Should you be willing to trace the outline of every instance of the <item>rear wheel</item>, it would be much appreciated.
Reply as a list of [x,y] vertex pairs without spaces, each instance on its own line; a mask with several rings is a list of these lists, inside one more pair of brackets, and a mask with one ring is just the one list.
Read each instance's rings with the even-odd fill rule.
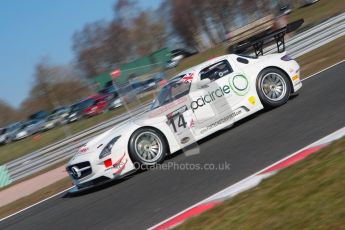
[[282,71],[278,69],[272,68],[267,68],[261,72],[257,80],[257,91],[261,101],[265,108],[274,108],[283,105],[289,98],[291,91],[291,83],[287,75]]
[[133,161],[142,165],[154,165],[163,162],[168,150],[167,144],[165,139],[163,135],[158,131],[154,129],[150,128],[143,128],[134,132],[130,139],[129,148],[130,155]]

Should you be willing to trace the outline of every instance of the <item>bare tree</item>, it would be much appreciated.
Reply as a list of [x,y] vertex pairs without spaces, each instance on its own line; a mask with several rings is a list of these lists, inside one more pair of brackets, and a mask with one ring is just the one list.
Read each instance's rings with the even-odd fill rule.
[[113,20],[110,24],[107,29],[107,33],[106,38],[104,45],[106,52],[107,59],[109,63],[109,66],[118,65],[127,61],[135,56],[135,50],[132,44],[131,35],[129,29],[123,26],[119,21]]
[[113,7],[113,8],[115,15],[115,21],[117,21],[126,27],[130,27],[131,25],[132,20],[135,16],[139,14],[140,10],[138,6],[137,7],[137,2],[134,0],[117,0]]
[[96,22],[85,25],[83,29],[75,33],[73,37],[73,49],[76,54],[78,63],[80,67],[85,73],[88,78],[94,77],[104,71],[110,64],[107,58],[107,48],[105,45],[107,38],[108,27],[107,23],[100,21]]
[[18,119],[20,118],[19,113],[17,110],[4,101],[2,100],[0,100],[0,115],[1,113],[0,120],[0,127],[3,127],[7,125],[12,122],[14,122]]
[[198,37],[199,31],[199,25],[196,19],[193,14],[193,8],[191,4],[191,0],[170,0],[171,8],[172,19],[172,23],[176,31],[184,41],[186,45],[194,48],[200,50],[205,49],[200,42]]
[[155,13],[147,11],[146,12],[142,11],[138,16],[133,19],[131,30],[132,40],[137,56],[141,56],[149,54],[163,47],[165,42],[165,37],[164,21],[154,20],[155,17],[149,17]]
[[81,31],[77,31],[73,37],[73,48],[77,58],[78,66],[84,71],[86,78],[92,78],[102,73],[138,57],[149,54],[159,49],[164,47],[166,39],[165,21],[160,19],[160,15],[153,11],[148,10],[143,11],[138,8],[136,2],[131,0],[118,0],[113,7],[115,15],[114,19],[109,23],[101,21],[85,25]]
[[89,94],[90,91],[86,83],[81,80],[77,77],[75,72],[70,68],[65,66],[61,66],[51,65],[48,60],[49,59],[44,58],[36,65],[34,77],[34,83],[29,93],[29,95],[21,104],[20,109],[23,114],[27,115],[31,114],[40,110],[46,110],[48,111],[58,106],[70,104],[83,97]]
[[229,27],[230,22],[230,18],[232,14],[232,6],[231,8],[232,1],[228,0],[211,1],[209,0],[170,0],[172,10],[171,12],[173,25],[176,31],[184,40],[187,46],[191,46],[199,50],[202,50],[210,47],[220,42],[224,39],[227,27]]

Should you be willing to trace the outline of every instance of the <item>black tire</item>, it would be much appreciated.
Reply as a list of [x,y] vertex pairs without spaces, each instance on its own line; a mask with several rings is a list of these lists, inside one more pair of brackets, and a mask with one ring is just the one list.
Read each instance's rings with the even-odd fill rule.
[[264,107],[268,109],[274,108],[282,105],[287,102],[292,91],[291,82],[286,73],[276,68],[269,68],[262,70],[257,79],[256,89],[260,99]]
[[[145,165],[147,166],[159,164],[163,162],[168,151],[168,145],[165,138],[162,133],[152,128],[143,128],[135,131],[132,135],[129,142],[129,154],[133,162],[137,163],[141,165]],[[151,136],[151,144],[147,138]],[[153,155],[157,149],[157,155],[153,156]],[[158,146],[157,148],[153,146]],[[151,159],[148,158],[152,157]]]

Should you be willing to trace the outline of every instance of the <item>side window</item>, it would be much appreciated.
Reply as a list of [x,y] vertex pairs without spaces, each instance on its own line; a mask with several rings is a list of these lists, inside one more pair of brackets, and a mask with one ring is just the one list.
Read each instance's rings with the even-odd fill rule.
[[191,85],[190,82],[186,82],[178,81],[171,85],[171,94],[172,98],[176,100],[177,99],[182,97],[188,94],[189,93],[190,85]]
[[201,70],[200,75],[200,80],[206,79],[207,78],[211,80],[212,81],[214,81],[227,75],[233,72],[233,71],[228,61],[227,60],[223,60],[223,61],[218,62],[207,67]]
[[192,74],[188,74],[186,75],[182,75],[175,78],[171,80],[168,84],[164,86],[158,94],[151,108],[153,109],[162,106],[180,98],[188,94],[190,89],[191,83],[193,76]]

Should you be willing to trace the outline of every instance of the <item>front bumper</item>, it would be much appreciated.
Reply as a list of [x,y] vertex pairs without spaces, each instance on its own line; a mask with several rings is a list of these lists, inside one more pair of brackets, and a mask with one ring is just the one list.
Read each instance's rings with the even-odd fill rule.
[[[109,183],[113,181],[121,179],[135,172],[135,170],[130,171],[124,174],[118,174],[108,173],[112,170],[108,170],[108,172],[105,171],[96,173],[92,173],[83,180],[76,180],[75,177],[68,172],[73,181],[73,185],[74,185],[68,192],[69,194],[73,194],[78,193],[92,189]],[[66,170],[68,171],[68,166]]]
[[[129,161],[125,153],[114,159],[109,156],[101,160],[94,156],[90,156],[90,154],[86,154],[84,155],[78,155],[71,160],[67,166],[66,170],[71,178],[75,187],[79,190],[86,188],[94,187],[95,186],[111,180],[122,178],[124,174],[130,170],[127,169],[133,169],[125,166],[128,166]],[[106,161],[110,162],[110,164],[106,164]]]
[[[109,179],[110,180],[114,178],[113,174],[111,170],[107,170],[103,165],[97,164],[92,164],[88,161],[83,161],[78,163],[74,163],[66,167],[66,170],[73,181],[73,184],[77,186],[78,187],[83,187],[83,184],[87,184],[87,183],[95,180],[101,177],[105,177]],[[78,177],[78,173],[80,173],[79,175]]]

